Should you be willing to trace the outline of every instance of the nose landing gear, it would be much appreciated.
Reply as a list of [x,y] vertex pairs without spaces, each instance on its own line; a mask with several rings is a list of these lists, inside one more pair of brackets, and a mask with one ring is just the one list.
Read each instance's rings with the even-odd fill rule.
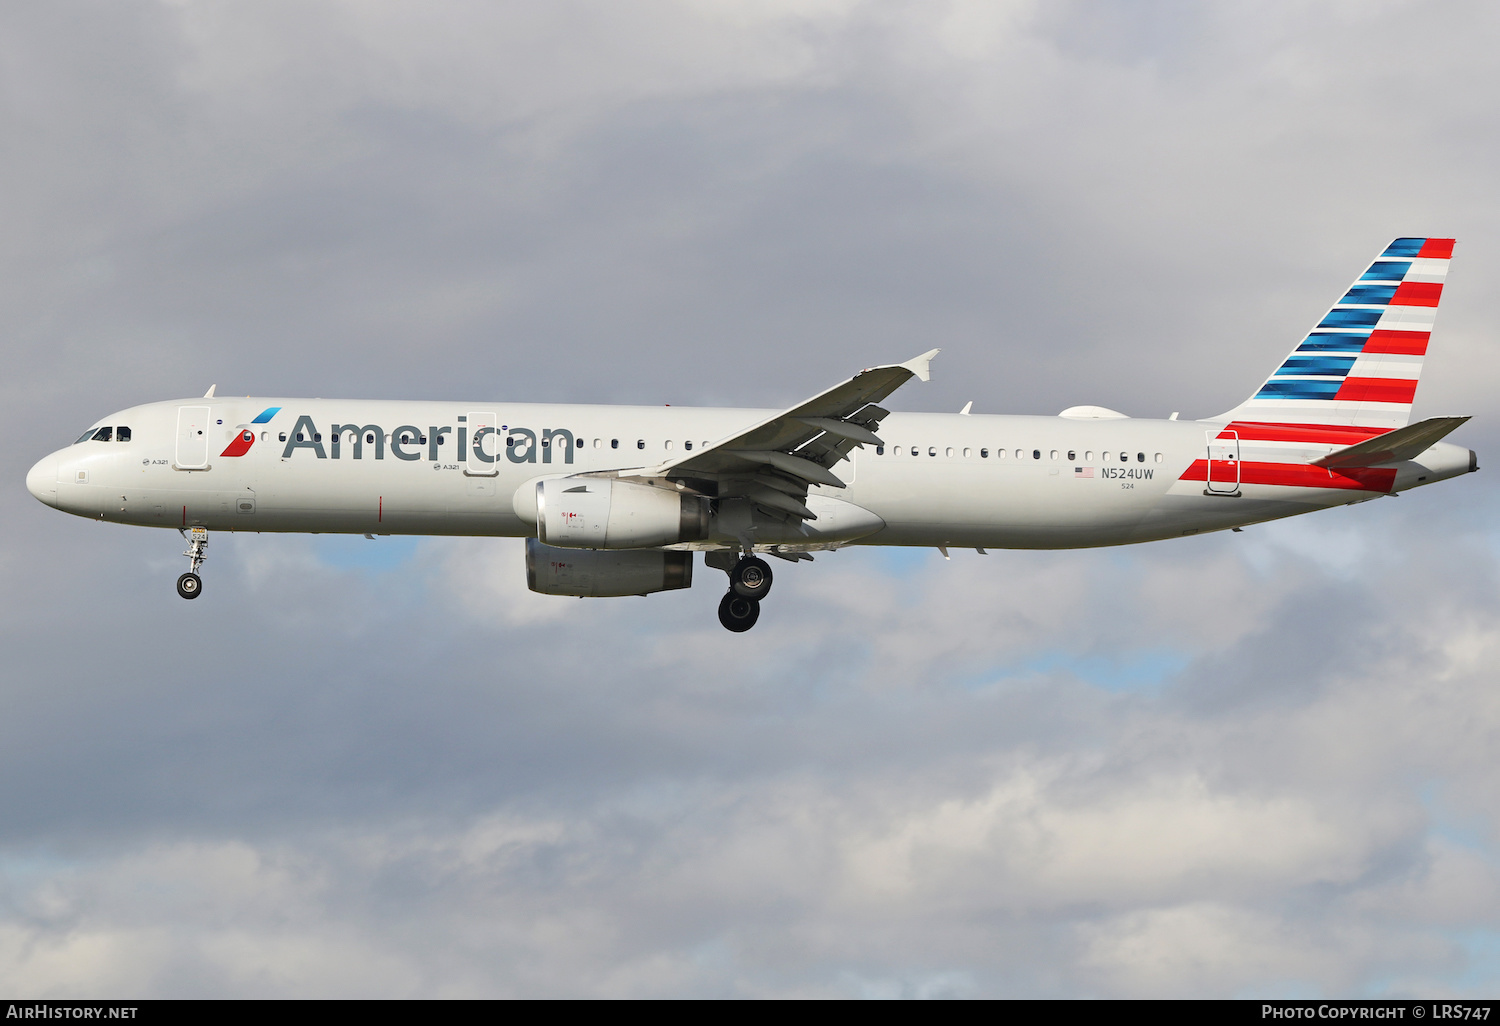
[[198,571],[206,558],[206,549],[208,542],[208,533],[206,528],[200,527],[179,530],[190,546],[183,554],[190,559],[190,570],[179,577],[177,581],[177,592],[183,599],[194,599],[201,594],[202,584]]
[[721,624],[730,631],[740,633],[750,630],[756,623],[760,614],[760,602],[769,592],[773,579],[771,569],[765,561],[748,554],[727,571],[730,584],[729,590],[720,602],[718,612]]

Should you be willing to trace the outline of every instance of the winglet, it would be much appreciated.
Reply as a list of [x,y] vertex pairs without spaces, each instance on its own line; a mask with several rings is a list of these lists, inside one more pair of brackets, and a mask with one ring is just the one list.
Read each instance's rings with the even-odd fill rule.
[[906,369],[921,380],[925,382],[930,380],[930,361],[940,353],[942,349],[933,349],[904,363],[897,365]]
[[215,396],[216,383],[211,385],[204,395],[204,398],[211,398]]

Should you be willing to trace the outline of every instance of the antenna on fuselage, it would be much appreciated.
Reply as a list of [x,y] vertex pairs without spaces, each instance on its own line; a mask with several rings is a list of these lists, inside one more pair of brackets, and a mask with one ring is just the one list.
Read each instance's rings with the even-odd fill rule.
[[211,398],[215,396],[216,383],[210,386],[203,396],[205,398]]

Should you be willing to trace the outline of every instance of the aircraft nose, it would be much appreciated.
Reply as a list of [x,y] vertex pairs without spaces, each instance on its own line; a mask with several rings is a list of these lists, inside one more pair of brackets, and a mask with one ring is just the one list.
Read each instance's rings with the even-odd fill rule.
[[54,454],[46,457],[36,463],[27,474],[26,483],[28,491],[40,501],[50,506],[57,507],[57,491],[58,457]]

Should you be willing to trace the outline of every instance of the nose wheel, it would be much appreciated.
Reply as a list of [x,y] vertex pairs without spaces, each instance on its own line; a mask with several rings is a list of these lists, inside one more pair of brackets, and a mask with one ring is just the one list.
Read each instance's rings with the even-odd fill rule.
[[177,593],[184,599],[195,599],[201,594],[202,582],[198,572],[206,558],[206,549],[208,542],[208,530],[202,526],[179,530],[188,543],[188,548],[183,554],[190,559],[190,570],[177,579]]

